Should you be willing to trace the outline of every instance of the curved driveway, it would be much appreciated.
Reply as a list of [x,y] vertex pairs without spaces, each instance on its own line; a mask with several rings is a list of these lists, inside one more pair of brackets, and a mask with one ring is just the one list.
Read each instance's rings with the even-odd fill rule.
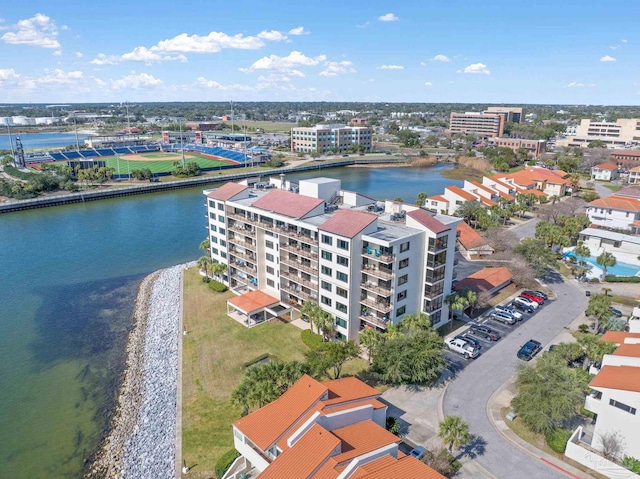
[[[444,396],[444,415],[459,415],[469,423],[471,433],[482,437],[486,442],[484,454],[476,457],[477,461],[495,476],[506,479],[520,477],[531,479],[544,479],[565,478],[564,475],[537,459],[530,456],[514,445],[496,431],[487,416],[487,404],[490,396],[516,372],[516,367],[521,361],[517,359],[516,353],[520,346],[533,337],[545,346],[564,328],[586,309],[587,303],[584,293],[569,281],[549,285],[556,291],[558,299],[550,302],[530,319],[503,338],[497,344],[466,367],[458,375],[449,385]],[[559,274],[553,278],[560,280]]]

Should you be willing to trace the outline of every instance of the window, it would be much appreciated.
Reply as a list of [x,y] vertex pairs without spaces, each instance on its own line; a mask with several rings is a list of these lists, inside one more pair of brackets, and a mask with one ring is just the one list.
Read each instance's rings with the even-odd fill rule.
[[333,244],[332,239],[330,236],[323,234],[321,236],[322,243],[329,245],[331,245]]
[[402,306],[396,310],[396,318],[400,317],[401,315],[405,314],[406,310],[406,306]]
[[634,408],[623,403],[610,399],[609,403],[610,405],[629,413],[633,415],[637,414],[636,413],[636,408]]
[[349,261],[347,257],[339,256],[341,255],[336,255],[336,260],[338,264],[344,266],[348,267],[349,263]]
[[271,275],[275,275],[275,271],[273,267],[269,266],[267,266],[266,269],[267,273]]
[[331,283],[329,283],[325,281],[321,281],[321,288],[328,291],[332,291],[332,287]]
[[211,237],[211,242],[217,244],[218,242],[218,238],[214,236]]
[[221,257],[226,259],[227,257],[227,253],[223,251],[220,254]]
[[327,276],[332,276],[332,269],[325,266],[322,266],[321,269],[321,273]]
[[219,232],[223,235],[227,234],[226,233],[226,232],[225,228],[220,227]]
[[268,252],[265,256],[267,260],[267,261],[274,262],[274,255],[273,255],[269,253]]
[[266,247],[270,249],[274,249],[274,243],[271,241],[267,240],[266,242],[265,240]]
[[218,210],[223,211],[224,211],[224,203],[218,203],[217,206]]
[[397,301],[400,301],[406,299],[407,295],[407,290],[406,290],[399,292],[397,295]]
[[348,282],[348,275],[345,273],[340,272],[338,271],[336,275],[336,278],[341,281],[346,282]]
[[428,283],[435,283],[444,279],[445,271],[446,267],[442,267],[440,268],[435,270],[431,270],[427,269],[426,272],[425,281]]
[[341,312],[346,314],[347,312],[347,306],[341,303],[336,302],[336,309]]
[[431,322],[433,325],[440,323],[442,311],[438,311],[434,313],[429,315]]
[[212,250],[213,254],[218,255],[219,253],[218,249],[216,248],[212,248]]
[[348,251],[349,249],[349,245],[348,241],[347,241],[339,239],[337,241],[337,246],[340,250],[341,249]]
[[209,207],[211,208],[215,208],[215,202],[213,200],[209,200]]
[[346,298],[348,297],[348,291],[345,289],[338,287],[336,287],[336,294],[341,297]]
[[410,242],[405,242],[400,245],[400,253],[408,251],[410,248]]
[[220,246],[222,247],[226,247],[226,241],[222,239],[220,239]]
[[336,325],[337,325],[343,328],[347,328],[347,321],[341,318],[337,317],[336,318]]
[[267,285],[273,288],[275,287],[275,282],[271,279],[267,279]]
[[330,298],[323,296],[321,296],[321,303],[326,305],[330,307],[332,306],[332,301]]
[[402,285],[408,282],[408,275],[404,275],[400,277],[399,276],[397,283],[398,286]]
[[436,311],[442,308],[442,296],[440,296],[431,301],[427,300],[424,301],[423,308],[424,312],[430,313],[434,311]]
[[322,259],[329,260],[327,261],[332,261],[332,253],[324,250],[322,250],[321,255]]
[[409,263],[409,258],[405,258],[399,262],[399,269],[402,269],[408,267]]
[[210,225],[211,231],[216,232],[217,232],[217,226],[215,225]]

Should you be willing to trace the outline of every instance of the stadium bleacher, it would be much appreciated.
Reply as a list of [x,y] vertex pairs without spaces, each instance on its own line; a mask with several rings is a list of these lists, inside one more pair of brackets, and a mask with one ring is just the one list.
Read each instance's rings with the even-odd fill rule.
[[115,153],[113,149],[109,148],[104,148],[102,149],[95,149],[99,156],[115,156]]
[[125,147],[118,147],[112,149],[115,154],[123,155],[125,154],[129,154],[131,153],[129,149]]
[[198,145],[194,145],[193,150],[209,155],[216,156],[229,159],[240,163],[248,161],[251,157],[243,153],[230,150],[220,147],[213,147]]
[[68,159],[60,152],[50,152],[49,154],[54,160],[59,161],[63,161]]
[[80,150],[81,155],[85,157],[86,158],[90,158],[99,156],[98,152],[96,150],[92,149],[87,149],[83,150]]
[[75,151],[65,151],[64,153],[65,159],[80,159],[84,158],[79,152]]

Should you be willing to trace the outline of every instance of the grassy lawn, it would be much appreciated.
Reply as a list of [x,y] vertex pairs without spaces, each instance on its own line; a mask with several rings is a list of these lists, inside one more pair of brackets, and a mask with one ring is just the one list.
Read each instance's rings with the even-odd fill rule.
[[456,168],[440,171],[441,175],[449,179],[467,180],[472,181],[477,181],[481,182],[483,177],[483,172],[480,171],[473,168],[461,166],[457,166]]
[[638,302],[638,299],[632,297],[624,296],[615,295],[611,296],[613,304],[614,303],[622,304],[628,306],[633,307],[637,306]]
[[614,192],[618,191],[618,190],[622,189],[622,186],[606,184],[604,186]]
[[[240,410],[232,405],[229,399],[231,390],[240,382],[244,369],[242,364],[266,353],[276,356],[281,360],[303,360],[306,347],[300,339],[301,330],[294,326],[278,322],[270,322],[248,329],[226,316],[226,299],[233,297],[232,293],[214,293],[203,283],[196,267],[184,272],[184,326],[188,333],[183,339],[183,361],[182,368],[183,402],[182,406],[183,422],[183,458],[190,464],[198,464],[189,475],[198,478],[209,478],[214,476],[215,463],[221,455],[233,448],[231,423],[240,417]],[[355,374],[366,367],[366,360],[358,359],[345,364],[343,375]]]

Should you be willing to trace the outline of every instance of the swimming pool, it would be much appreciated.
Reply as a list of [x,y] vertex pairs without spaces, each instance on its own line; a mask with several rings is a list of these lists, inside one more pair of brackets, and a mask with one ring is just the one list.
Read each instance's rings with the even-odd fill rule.
[[[607,274],[619,276],[640,276],[640,266],[638,266],[626,263],[617,262],[615,266],[607,268]],[[594,256],[582,257],[584,261],[596,268],[602,270],[602,268],[597,262],[597,257]],[[572,252],[563,253],[563,257],[575,257],[575,254]]]

